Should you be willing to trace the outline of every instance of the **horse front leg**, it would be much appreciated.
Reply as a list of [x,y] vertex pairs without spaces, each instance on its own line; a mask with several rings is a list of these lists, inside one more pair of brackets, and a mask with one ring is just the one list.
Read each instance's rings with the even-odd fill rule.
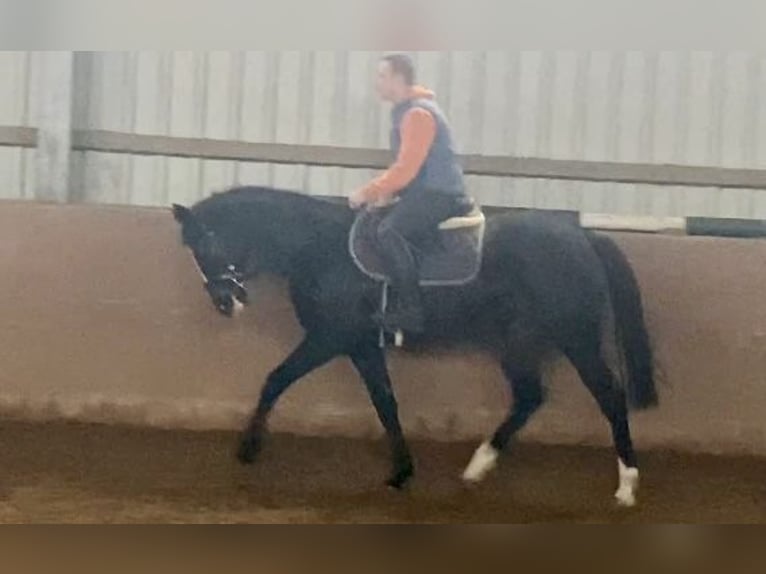
[[269,414],[282,394],[293,384],[309,373],[325,364],[338,355],[338,352],[320,337],[307,334],[303,341],[298,345],[279,367],[270,373],[260,395],[259,403],[241,437],[237,458],[243,464],[253,464],[260,450]]
[[393,468],[392,473],[386,484],[390,487],[398,490],[402,489],[413,475],[414,471],[411,455],[402,431],[399,419],[397,402],[392,387],[386,364],[384,350],[380,348],[375,340],[363,345],[350,355],[351,360],[362,378],[367,389],[379,419],[387,434],[392,453]]

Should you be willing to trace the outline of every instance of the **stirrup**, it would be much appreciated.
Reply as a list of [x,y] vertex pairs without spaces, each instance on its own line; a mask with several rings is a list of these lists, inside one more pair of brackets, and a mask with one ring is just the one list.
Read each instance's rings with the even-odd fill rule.
[[379,345],[381,348],[385,347],[386,336],[389,335],[393,336],[394,345],[397,347],[403,347],[404,335],[403,330],[399,328],[393,329],[387,329],[383,320],[379,313],[375,313],[374,317],[378,325],[379,335]]
[[[387,281],[382,284],[381,300],[381,304],[379,313],[380,317],[379,332],[379,344],[380,348],[385,348],[385,338],[386,334],[385,325],[385,315],[388,305],[388,295],[389,285]],[[394,339],[394,345],[399,348],[403,346],[404,336],[402,329],[398,329],[393,333]]]

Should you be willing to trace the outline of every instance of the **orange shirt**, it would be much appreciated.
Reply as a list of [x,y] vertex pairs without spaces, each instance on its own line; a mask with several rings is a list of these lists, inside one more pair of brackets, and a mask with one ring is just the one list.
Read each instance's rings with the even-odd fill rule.
[[[403,117],[400,128],[401,144],[398,156],[391,167],[364,187],[362,191],[367,203],[374,203],[385,200],[406,187],[418,174],[429,152],[436,135],[436,122],[430,112],[421,108],[412,108]],[[433,97],[432,92],[416,87],[413,91],[413,97]]]

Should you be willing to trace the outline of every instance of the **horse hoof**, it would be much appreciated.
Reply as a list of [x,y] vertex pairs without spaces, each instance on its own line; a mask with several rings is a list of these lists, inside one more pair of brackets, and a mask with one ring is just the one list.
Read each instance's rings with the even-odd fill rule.
[[469,485],[477,484],[483,480],[497,465],[499,453],[490,443],[483,443],[476,451],[468,465],[464,471],[462,476],[463,482]]
[[625,508],[633,508],[636,504],[636,494],[639,484],[639,470],[634,467],[628,467],[621,460],[618,460],[619,482],[619,488],[615,494],[615,498],[619,506]]
[[622,488],[615,493],[615,497],[617,505],[622,508],[631,508],[635,507],[637,502],[636,497],[633,491],[628,489],[622,489]]
[[390,478],[386,482],[386,486],[390,489],[398,491],[402,491],[406,486],[414,474],[414,470],[411,464],[399,470]]
[[260,442],[258,439],[250,438],[245,438],[240,443],[237,453],[237,460],[243,465],[250,465],[254,464],[260,450]]

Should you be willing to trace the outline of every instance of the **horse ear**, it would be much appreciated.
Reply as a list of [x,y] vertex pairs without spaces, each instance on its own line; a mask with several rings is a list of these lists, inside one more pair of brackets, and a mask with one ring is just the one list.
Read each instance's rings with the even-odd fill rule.
[[186,207],[179,204],[172,204],[172,209],[175,220],[179,223],[183,225],[187,223],[193,219],[192,211]]

